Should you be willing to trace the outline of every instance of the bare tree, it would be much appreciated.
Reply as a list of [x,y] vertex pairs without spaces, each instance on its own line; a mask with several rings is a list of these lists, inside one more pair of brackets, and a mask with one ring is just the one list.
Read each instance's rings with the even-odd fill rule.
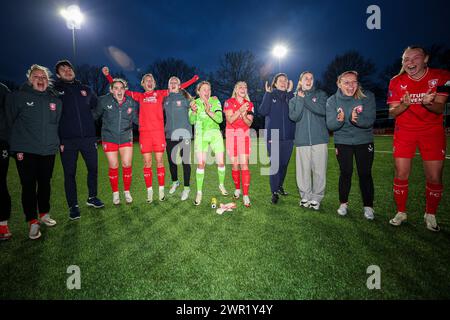
[[[91,87],[97,96],[100,96],[109,93],[108,86],[108,81],[104,76],[102,72],[102,67],[84,64],[76,68],[76,76],[78,80],[82,83]],[[113,73],[111,74],[113,78],[121,78],[127,81],[126,76],[121,72],[119,73]]]
[[151,73],[154,77],[157,84],[157,88],[162,89],[167,89],[169,77],[176,76],[183,82],[187,81],[195,75],[198,70],[194,67],[189,65],[182,60],[173,58],[168,58],[163,60],[159,59],[147,67],[146,72],[139,74],[139,81],[141,81],[142,76],[147,73]]
[[363,88],[373,91],[377,91],[377,85],[371,80],[375,75],[376,69],[374,63],[368,59],[366,59],[356,51],[349,51],[349,52],[336,56],[327,67],[325,72],[323,75],[323,80],[321,84],[323,90],[330,94],[330,95],[335,93],[337,89],[336,82],[338,75],[346,71],[353,70],[358,72],[358,78]]

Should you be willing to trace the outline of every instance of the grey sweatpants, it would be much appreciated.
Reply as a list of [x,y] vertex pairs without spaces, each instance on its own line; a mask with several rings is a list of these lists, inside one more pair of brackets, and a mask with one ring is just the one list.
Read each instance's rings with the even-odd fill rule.
[[328,154],[328,144],[317,144],[319,145],[296,147],[296,176],[297,184],[300,194],[301,199],[305,199],[311,201],[316,201],[320,203],[324,196],[326,181],[326,177]]

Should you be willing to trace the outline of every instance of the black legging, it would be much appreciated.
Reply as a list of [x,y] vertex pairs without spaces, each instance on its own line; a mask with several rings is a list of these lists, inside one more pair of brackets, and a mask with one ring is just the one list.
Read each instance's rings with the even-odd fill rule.
[[9,153],[7,144],[0,143],[1,146],[0,151],[0,221],[5,221],[9,220],[11,212],[11,199],[8,191],[7,182],[7,176],[9,165]]
[[44,156],[27,153],[16,154],[16,164],[22,187],[22,204],[26,219],[27,222],[38,218],[38,213],[48,213],[50,209],[51,180],[55,161],[55,155]]
[[359,183],[364,206],[373,207],[374,195],[374,185],[371,171],[374,158],[374,146],[373,142],[368,144],[354,145],[336,144],[337,154],[336,156],[340,166],[339,187],[339,194],[340,202],[344,203],[348,202],[348,197],[350,192],[353,169],[353,155],[355,155],[356,164],[359,178]]
[[174,141],[167,139],[167,145],[166,150],[169,164],[172,181],[178,181],[178,171],[177,164],[173,161],[176,160],[176,156],[179,150],[182,161],[183,166],[184,186],[188,187],[190,186],[191,166],[191,139],[178,140]]

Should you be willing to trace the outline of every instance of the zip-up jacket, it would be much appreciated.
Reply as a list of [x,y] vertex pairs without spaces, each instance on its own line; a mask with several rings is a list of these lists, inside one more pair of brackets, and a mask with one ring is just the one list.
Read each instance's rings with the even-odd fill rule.
[[[367,97],[360,99],[356,99],[351,96],[344,96],[339,88],[336,93],[327,100],[326,109],[326,114],[327,126],[330,131],[334,131],[334,143],[339,144],[356,145],[369,143],[373,143],[373,127],[376,117],[376,105],[375,98],[372,92],[366,90],[364,93]],[[354,108],[357,108],[358,114],[358,118],[356,123],[351,121],[351,115]],[[340,109],[344,111],[344,121],[340,122],[336,120]]]
[[5,108],[5,102],[7,94],[10,92],[8,88],[0,82],[0,143],[3,145],[7,143],[9,134],[8,124],[6,119]]
[[326,122],[326,102],[328,97],[324,91],[313,88],[311,90],[305,91],[305,97],[295,96],[289,103],[289,118],[296,123],[295,138],[294,142],[296,146],[309,146],[328,143],[329,139],[329,135]]
[[267,131],[267,141],[271,140],[271,129],[279,129],[279,137],[280,141],[290,140],[294,140],[295,124],[289,117],[289,101],[294,97],[292,92],[281,91],[277,89],[273,89],[274,91],[265,93],[261,104],[258,111],[259,115],[265,116],[265,128]]
[[189,101],[181,92],[175,93],[171,92],[165,99],[164,102],[164,110],[166,115],[165,134],[167,139],[171,139],[174,132],[176,136],[172,137],[176,140],[185,139],[192,139],[192,126],[189,122],[189,110],[190,108]]
[[122,104],[119,104],[117,100],[110,94],[108,94],[99,98],[98,101],[97,107],[94,111],[94,118],[97,119],[102,118],[102,128],[101,133],[102,137],[102,141],[121,144],[133,141],[133,123],[138,124],[138,104],[132,99],[125,96]]
[[97,97],[93,91],[87,86],[82,84],[76,80],[72,82],[65,82],[60,80],[55,83],[55,89],[59,92],[59,97],[63,103],[63,110],[59,126],[59,134],[63,144],[64,139],[96,137],[96,132],[95,123],[92,114],[92,110],[97,106]]
[[8,125],[11,129],[9,142],[11,152],[23,152],[46,156],[56,154],[59,148],[58,126],[62,111],[62,102],[57,96],[53,89],[49,88],[44,92],[40,92],[33,89],[27,82],[18,91],[8,94],[6,101],[6,112]]

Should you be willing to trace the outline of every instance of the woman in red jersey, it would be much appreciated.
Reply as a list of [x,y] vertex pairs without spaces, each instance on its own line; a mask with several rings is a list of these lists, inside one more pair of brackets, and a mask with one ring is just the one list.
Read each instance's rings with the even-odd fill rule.
[[247,84],[242,81],[238,81],[235,86],[231,98],[225,102],[224,111],[226,118],[226,148],[232,164],[232,176],[235,186],[234,198],[238,199],[241,193],[240,186],[240,176],[242,172],[243,201],[245,206],[250,208],[250,201],[248,193],[250,182],[250,172],[248,167],[251,144],[249,129],[253,121],[253,117],[254,107],[248,95]]
[[442,179],[446,145],[445,131],[443,125],[443,115],[444,107],[448,97],[448,93],[440,92],[439,88],[446,84],[450,79],[450,73],[444,70],[427,67],[429,56],[422,47],[407,47],[404,52],[402,58],[402,68],[400,74],[391,79],[389,86],[388,102],[390,115],[396,119],[393,147],[394,145],[395,174],[393,191],[397,208],[397,212],[394,218],[390,220],[390,224],[398,226],[407,219],[406,206],[408,191],[408,180],[412,165],[412,162],[417,146],[422,157],[426,180],[426,209],[424,217],[427,229],[435,232],[440,230],[435,218],[436,211],[442,196],[443,187]]
[[[153,177],[152,168],[152,153],[155,153],[157,165],[157,172],[159,188],[159,201],[165,200],[164,190],[165,172],[163,156],[166,146],[163,111],[163,100],[169,94],[169,90],[154,90],[156,86],[156,82],[152,74],[148,73],[142,77],[141,84],[144,89],[144,93],[126,90],[125,94],[131,97],[139,103],[139,131],[140,137],[139,139],[141,151],[144,159],[144,178],[147,189],[147,202],[151,203],[153,200],[153,194],[152,181]],[[185,88],[199,80],[196,74],[192,79],[182,84],[180,88]],[[105,67],[101,70],[111,84],[113,78],[110,76],[108,67]]]

